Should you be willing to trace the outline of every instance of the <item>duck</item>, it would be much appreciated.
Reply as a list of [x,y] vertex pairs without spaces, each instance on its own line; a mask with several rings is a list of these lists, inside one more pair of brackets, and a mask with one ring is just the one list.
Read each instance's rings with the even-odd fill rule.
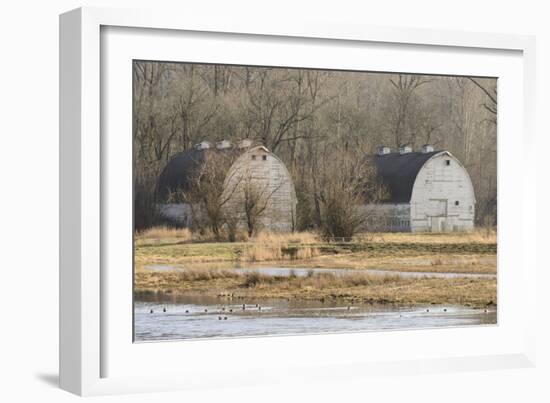
[[185,313],[189,313],[189,310],[186,310]]
[[445,312],[447,312],[447,309],[445,308],[442,310]]
[[154,313],[153,309],[151,309],[150,312],[150,314]]
[[222,317],[220,316],[218,316],[218,320],[222,320]]
[[429,309],[426,309],[426,312],[429,312]]
[[209,311],[206,309],[203,311],[206,313]]
[[229,309],[229,312],[232,313],[233,311],[233,309]]
[[227,320],[227,316],[226,316],[222,319]]
[[164,306],[163,311],[164,313],[168,311],[166,309]]

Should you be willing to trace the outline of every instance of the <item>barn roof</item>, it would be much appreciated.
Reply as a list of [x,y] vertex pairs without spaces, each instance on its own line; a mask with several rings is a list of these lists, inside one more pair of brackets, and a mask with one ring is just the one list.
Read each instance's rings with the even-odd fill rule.
[[383,202],[394,203],[406,203],[410,202],[414,183],[418,173],[424,164],[433,156],[444,151],[434,151],[425,153],[419,152],[411,152],[403,154],[396,152],[383,155],[375,155],[374,159],[377,171],[377,176],[388,189],[389,197]]
[[157,183],[157,198],[161,201],[166,201],[170,193],[180,189],[184,191],[189,190],[191,179],[193,175],[204,162],[206,152],[213,152],[213,149],[191,149],[177,154],[169,161],[159,176]]
[[209,158],[216,154],[221,154],[234,159],[245,152],[260,149],[269,152],[264,146],[256,146],[249,148],[241,148],[235,147],[223,149],[212,148],[202,149],[194,148],[174,155],[162,171],[157,181],[156,190],[157,200],[160,202],[166,202],[170,193],[179,190],[185,192],[189,190],[191,186],[191,182],[194,176],[205,162]]

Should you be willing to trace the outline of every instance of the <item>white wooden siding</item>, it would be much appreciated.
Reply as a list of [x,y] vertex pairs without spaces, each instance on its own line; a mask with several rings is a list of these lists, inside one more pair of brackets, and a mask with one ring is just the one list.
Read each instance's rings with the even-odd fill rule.
[[415,232],[424,231],[465,231],[472,230],[474,226],[475,206],[475,200],[472,183],[466,170],[455,157],[448,153],[443,153],[435,156],[426,162],[419,172],[415,181],[410,202],[411,224],[411,231]]
[[[255,147],[240,156],[230,169],[225,187],[227,191],[234,192],[227,208],[238,212],[243,193],[242,187],[247,177],[252,181],[257,189],[261,189],[264,194],[269,195],[269,201],[268,206],[261,218],[262,226],[272,231],[293,231],[295,224],[296,198],[292,179],[285,165],[280,159],[263,147]],[[240,226],[244,227],[245,223],[244,217],[240,217]]]
[[430,232],[467,231],[474,229],[475,207],[475,196],[470,178],[466,170],[458,160],[449,153],[444,152],[429,159],[419,171],[413,187],[410,203],[393,204],[389,203],[365,205],[368,217],[366,229],[370,231]]

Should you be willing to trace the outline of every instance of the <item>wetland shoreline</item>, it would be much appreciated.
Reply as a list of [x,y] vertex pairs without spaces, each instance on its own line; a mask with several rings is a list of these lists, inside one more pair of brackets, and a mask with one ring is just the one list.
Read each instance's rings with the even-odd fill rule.
[[[201,242],[171,238],[136,237],[134,292],[136,296],[159,293],[178,295],[199,295],[238,300],[250,298],[280,298],[288,300],[340,301],[379,304],[430,305],[451,304],[474,307],[495,306],[497,302],[496,257],[496,234],[469,233],[461,234],[378,234],[344,243],[320,241],[314,234],[269,235],[245,242]],[[344,276],[332,272],[315,272],[305,275],[268,275],[265,266],[299,270],[330,268],[332,270],[348,269]],[[419,273],[425,272],[426,276],[404,276],[391,271]],[[236,268],[258,268],[249,272],[234,270]],[[437,276],[436,273],[453,273],[454,277]],[[155,266],[162,266],[163,270],[150,270]]]

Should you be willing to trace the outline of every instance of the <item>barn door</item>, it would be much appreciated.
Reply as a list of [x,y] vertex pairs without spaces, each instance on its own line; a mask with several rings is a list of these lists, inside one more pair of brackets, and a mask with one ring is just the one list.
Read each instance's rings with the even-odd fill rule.
[[432,199],[430,200],[431,206],[430,211],[433,216],[442,217],[446,217],[447,215],[447,199]]
[[447,230],[446,220],[447,214],[447,199],[430,199],[430,220],[431,232],[443,232]]
[[437,233],[442,232],[446,232],[448,231],[448,227],[447,222],[445,217],[430,217],[431,231]]

